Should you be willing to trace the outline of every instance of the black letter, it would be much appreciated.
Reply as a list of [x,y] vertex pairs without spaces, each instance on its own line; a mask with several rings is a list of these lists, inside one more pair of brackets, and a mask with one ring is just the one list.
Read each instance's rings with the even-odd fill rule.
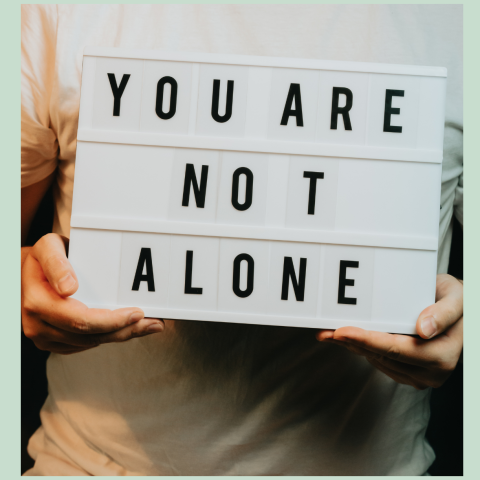
[[228,80],[227,85],[227,93],[225,114],[221,117],[218,112],[219,108],[220,82],[220,80],[216,79],[213,82],[212,107],[211,113],[214,120],[220,123],[225,123],[231,118],[232,112],[233,99],[234,81],[232,80]]
[[402,126],[392,126],[390,123],[391,119],[391,115],[395,114],[396,115],[400,114],[400,108],[392,108],[392,96],[404,97],[404,90],[391,90],[387,89],[386,92],[385,106],[384,119],[384,124],[383,131],[386,132],[402,133]]
[[[330,128],[336,130],[337,128],[337,123],[338,115],[342,114],[345,130],[352,130],[349,114],[348,112],[351,110],[353,102],[353,95],[350,89],[343,87],[333,87],[332,101],[331,118],[331,124]],[[343,108],[338,106],[339,102],[339,95],[343,93],[346,97],[346,104]]]
[[324,179],[324,172],[316,172],[304,171],[304,178],[309,178],[310,180],[309,190],[308,213],[309,215],[313,215],[315,212],[316,188],[317,183],[317,179]]
[[[132,289],[134,291],[138,291],[142,281],[147,281],[148,291],[153,292],[155,291],[154,279],[152,261],[151,252],[151,248],[141,248],[141,250],[138,262],[133,284]],[[144,268],[144,264],[146,268],[146,273],[144,276],[142,273]]]
[[[253,258],[249,255],[244,253],[239,255],[234,259],[233,272],[233,290],[236,295],[241,298],[247,297],[252,293],[254,286],[254,262]],[[246,289],[242,291],[240,288],[240,263],[245,260],[247,263],[247,284]]]
[[[234,208],[240,211],[246,210],[250,207],[252,203],[253,187],[253,174],[250,169],[244,167],[240,167],[233,172],[232,183],[232,204]],[[238,197],[239,177],[243,173],[246,177],[246,182],[245,201],[242,205],[238,201]]]
[[208,165],[202,165],[201,177],[200,184],[200,189],[198,186],[197,179],[195,173],[195,169],[193,164],[186,164],[186,167],[183,193],[182,206],[189,206],[190,186],[191,184],[193,186],[194,194],[197,208],[204,208],[206,193],[207,182],[208,172]]
[[[300,84],[292,83],[290,86],[284,110],[281,121],[281,125],[287,125],[290,116],[296,116],[296,125],[302,127],[303,127],[303,119],[301,97]],[[295,109],[292,109],[292,103],[295,98]]]
[[293,263],[292,257],[284,257],[284,263],[283,276],[282,289],[281,300],[288,300],[289,278],[291,278],[294,291],[295,295],[297,301],[304,301],[305,285],[307,258],[300,258],[300,265],[299,280],[297,284],[297,280]]
[[356,305],[357,301],[356,298],[345,297],[345,286],[354,286],[354,280],[350,279],[346,279],[346,268],[359,268],[359,261],[351,261],[341,260],[340,263],[339,283],[338,294],[338,304],[345,304]]
[[114,98],[113,116],[120,116],[120,102],[126,86],[130,77],[130,74],[124,74],[121,81],[119,88],[116,82],[115,74],[111,73],[107,73]]
[[192,287],[192,277],[193,255],[193,251],[186,251],[186,262],[185,277],[185,281],[184,294],[202,294],[203,288],[196,287]]
[[[158,81],[157,86],[156,106],[155,110],[158,117],[162,119],[167,120],[173,117],[176,112],[177,93],[178,89],[178,85],[175,79],[169,76],[165,76]],[[163,104],[164,87],[167,82],[171,85],[171,92],[168,112],[163,112],[162,108]]]

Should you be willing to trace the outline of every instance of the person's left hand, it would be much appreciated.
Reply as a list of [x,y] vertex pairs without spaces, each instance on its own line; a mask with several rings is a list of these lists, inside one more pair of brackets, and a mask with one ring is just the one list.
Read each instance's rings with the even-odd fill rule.
[[463,349],[463,283],[450,275],[442,274],[437,276],[436,289],[436,303],[423,310],[417,320],[416,329],[420,338],[412,336],[392,334],[364,330],[356,327],[345,327],[334,330],[323,330],[317,333],[317,340],[340,345],[357,354],[365,357],[375,367],[398,383],[410,385],[420,390],[430,387],[437,388],[443,384],[455,368]]

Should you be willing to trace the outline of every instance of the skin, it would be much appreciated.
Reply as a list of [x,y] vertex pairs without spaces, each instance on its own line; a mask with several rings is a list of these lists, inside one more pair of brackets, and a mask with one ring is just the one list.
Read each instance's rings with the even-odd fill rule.
[[[59,235],[51,233],[42,237],[33,247],[23,245],[21,250],[22,270],[22,329],[26,336],[32,340],[39,349],[62,354],[72,354],[93,348],[105,343],[126,341],[134,338],[164,331],[164,322],[160,319],[145,318],[142,310],[134,307],[111,310],[89,308],[81,302],[70,297],[78,290],[78,280],[72,267],[67,258],[68,239]],[[27,237],[29,228],[41,201],[53,180],[54,173],[41,182],[22,189],[22,245]]]
[[[48,234],[40,239],[33,247],[22,247],[22,325],[24,333],[40,349],[62,354],[72,354],[96,347],[104,343],[128,341],[133,338],[163,331],[165,325],[162,319],[144,318],[144,312],[136,307],[113,310],[91,309],[77,300],[70,298],[78,289],[78,280],[67,258],[68,239],[55,234]],[[437,275],[436,303],[423,310],[418,318],[416,327],[419,337],[384,333],[364,330],[356,327],[345,327],[335,330],[321,330],[316,334],[318,341],[334,343],[364,357],[376,368],[397,382],[421,390],[442,385],[456,367],[463,348],[463,283],[449,275]],[[40,182],[22,189],[22,246],[27,236],[31,222],[42,199],[54,179],[53,174]]]
[[463,349],[463,282],[449,275],[437,275],[436,288],[436,303],[423,310],[417,320],[416,329],[420,338],[413,336],[391,334],[365,330],[354,327],[345,327],[334,330],[324,330],[317,333],[317,339],[323,342],[334,343],[366,358],[369,363],[398,383],[409,385],[419,390],[431,387],[436,388],[441,386],[455,369]]

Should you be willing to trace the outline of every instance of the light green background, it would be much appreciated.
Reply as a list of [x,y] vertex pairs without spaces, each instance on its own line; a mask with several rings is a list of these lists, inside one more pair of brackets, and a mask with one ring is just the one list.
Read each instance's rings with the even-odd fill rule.
[[[0,240],[0,292],[1,304],[4,308],[2,318],[4,331],[0,362],[3,380],[0,389],[2,395],[0,433],[0,477],[8,479],[20,476],[20,266],[19,250],[20,234],[20,4],[16,2],[2,3],[0,25],[2,55],[1,60],[1,140],[3,144],[0,163],[0,198],[2,225]],[[480,333],[480,315],[475,312],[474,301],[480,294],[480,277],[474,276],[480,269],[479,245],[480,241],[480,187],[473,187],[474,181],[480,179],[480,162],[477,143],[480,135],[480,94],[479,89],[480,79],[480,1],[463,2],[464,8],[464,93],[466,134],[465,139],[465,207],[464,272],[466,296],[465,309],[470,323],[466,324],[464,361],[465,383],[464,389],[465,399],[465,431],[464,435],[465,477],[475,479],[480,477],[479,385],[479,346],[475,347],[476,335]],[[182,1],[174,3],[261,3],[274,4],[295,2],[274,1],[260,2],[196,2]],[[425,1],[424,4],[463,4],[458,2]],[[415,4],[420,2],[401,2],[392,1],[371,3]],[[332,3],[355,3],[360,4],[366,2],[327,2]],[[304,4],[328,3],[305,1]],[[132,2],[101,2],[106,3],[136,3]],[[93,3],[89,2],[63,2],[68,3]]]

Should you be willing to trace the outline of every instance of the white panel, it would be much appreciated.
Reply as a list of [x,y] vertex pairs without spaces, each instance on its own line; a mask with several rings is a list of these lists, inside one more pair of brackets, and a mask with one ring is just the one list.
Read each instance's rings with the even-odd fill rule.
[[420,81],[419,116],[418,125],[418,138],[417,147],[423,149],[434,149],[443,150],[444,125],[445,117],[446,85],[446,78],[434,78],[422,77]]
[[[170,239],[169,235],[135,233],[124,232],[122,239],[121,263],[118,296],[118,304],[123,305],[168,307],[169,271],[169,259]],[[148,258],[143,257],[140,261],[140,254],[143,249],[149,249],[153,274],[153,285],[149,285],[154,290],[149,290],[148,280],[141,280],[137,290],[133,290],[135,276],[138,264],[142,264],[141,275],[147,275],[147,267]]]
[[250,67],[248,78],[248,91],[246,113],[246,121],[245,138],[259,138],[263,139],[267,138],[268,128],[269,106],[270,90],[271,86],[272,68],[266,68]]
[[[374,265],[374,248],[327,245],[325,251],[323,277],[323,290],[321,316],[326,319],[341,320],[343,325],[348,325],[351,321],[366,320],[371,320]],[[358,262],[358,268],[347,268],[345,278],[354,281],[354,286],[345,286],[344,297],[356,299],[356,304],[349,304],[339,303],[340,261],[347,261]]]
[[[317,309],[317,296],[320,271],[319,272],[321,245],[281,242],[271,242],[270,261],[269,302],[269,314],[309,317],[314,317]],[[292,257],[297,282],[300,282],[300,258],[307,258],[306,266],[304,299],[297,300],[292,283],[290,278],[288,284],[288,299],[282,301],[282,288],[285,257]]]
[[440,165],[404,162],[385,162],[373,160],[341,159],[340,163],[338,187],[336,227],[337,231],[380,233],[402,235],[431,236],[435,238],[438,234],[438,221],[436,213],[439,209]]
[[281,227],[285,226],[286,216],[289,170],[290,157],[286,155],[280,155],[270,154],[269,157],[267,196],[266,215],[266,225],[269,226]]
[[[202,64],[200,70],[196,134],[199,135],[229,137],[243,137],[245,130],[245,116],[247,99],[248,81],[248,67],[214,65]],[[212,100],[214,80],[220,80],[220,91],[218,107],[218,115],[223,116],[226,112],[227,83],[230,79],[234,82],[232,112],[230,119],[222,123],[215,120],[212,116]]]
[[[319,84],[317,126],[316,137],[317,141],[324,143],[364,145],[365,141],[367,114],[368,84],[369,75],[365,73],[356,73],[325,71],[319,71]],[[337,129],[331,129],[332,111],[332,99],[334,87],[347,88],[352,92],[352,105],[348,114],[351,130],[347,130],[345,124],[343,116],[340,114],[336,115],[337,119]],[[338,107],[342,108],[346,106],[346,95],[342,93],[338,99]]]
[[[339,160],[319,157],[290,156],[290,165],[286,223],[286,227],[312,229],[333,230],[335,225]],[[310,206],[310,191],[315,191],[315,201]],[[323,174],[323,178],[314,179],[312,174]],[[306,179],[304,175],[309,175]]]
[[437,257],[436,252],[376,248],[375,253],[375,268],[373,292],[372,321],[374,321],[415,325],[417,319],[422,310],[435,302],[436,276],[431,274],[436,270]]
[[[94,106],[93,127],[97,129],[129,131],[138,131],[140,120],[140,110],[142,90],[143,64],[143,60],[98,58],[96,65],[95,97]],[[114,116],[114,97],[108,74],[114,74],[117,88],[120,88],[123,77],[126,73],[130,75],[120,100],[120,108],[118,116]]]
[[[211,150],[176,149],[171,183],[169,213],[170,220],[186,220],[198,222],[207,222],[214,223],[216,214],[218,181],[217,180],[219,161],[219,152]],[[193,185],[190,185],[190,194],[188,206],[182,206],[186,169],[186,164],[193,164],[197,180],[197,184],[200,190],[201,182],[202,166],[208,166],[208,171],[205,201],[204,208],[197,206]]]
[[[337,328],[348,324],[384,331],[412,333],[420,310],[434,301],[446,79],[446,69],[297,59],[87,48],[84,60],[71,231],[70,257],[81,283],[77,297],[88,304],[112,308],[119,304],[143,307],[149,315],[180,319],[269,324],[313,328]],[[232,174],[243,166],[254,172],[252,205],[243,212],[232,205]],[[174,77],[178,84],[176,114],[170,119],[161,119],[155,111],[158,80],[166,76]],[[353,130],[345,130],[343,115],[337,115],[337,129],[331,129],[333,87],[348,88],[354,95],[349,115]],[[285,257],[292,257],[295,275],[299,281],[301,258],[307,259],[304,301],[297,301],[292,280],[288,281],[288,299],[281,299]],[[182,205],[187,164],[192,164],[200,188],[202,166],[209,166],[204,208],[198,208],[193,186],[189,187],[189,206]],[[147,281],[140,282],[139,290],[131,290],[142,247],[151,250],[155,291],[148,291]],[[219,116],[225,113],[228,80],[234,81],[232,117],[227,122],[215,121],[212,114],[213,80],[220,80]],[[240,290],[234,291],[234,259],[244,252],[254,260],[254,287],[251,294],[242,298],[241,292],[247,285],[247,261],[240,262]],[[280,124],[292,83],[300,87],[303,127],[292,114],[284,127]],[[393,96],[392,107],[401,111],[391,115],[391,125],[403,127],[402,133],[384,132],[386,90],[404,90],[404,97]],[[360,262],[347,268],[344,276],[355,284],[345,286],[345,298],[357,298],[357,304],[339,303],[340,260]],[[124,74],[131,75],[120,101],[120,115],[114,116],[114,96],[107,73],[112,73],[118,86]],[[323,177],[316,180],[315,212],[308,211],[311,180],[305,172],[323,172]],[[201,288],[203,292],[185,291],[187,251],[193,251],[191,288]],[[240,175],[239,202],[244,202],[246,175]],[[338,100],[341,109],[347,97],[341,93]],[[297,97],[291,108],[301,107]],[[165,99],[163,112],[170,107]]]
[[[190,103],[192,75],[192,65],[187,63],[172,62],[145,61],[143,84],[141,117],[140,130],[148,132],[183,134],[188,134],[190,110]],[[158,116],[156,112],[157,92],[157,84],[163,77],[172,77],[177,83],[177,91],[174,115],[169,119],[163,119]],[[163,89],[163,96],[162,113],[170,112],[171,107],[170,103],[172,87],[166,83]]]
[[189,121],[189,126],[188,135],[193,136],[195,135],[198,104],[199,78],[200,67],[198,63],[194,63],[192,66],[191,92],[190,102]]
[[[171,236],[169,282],[169,305],[174,308],[206,310],[216,310],[217,304],[218,265],[219,239],[206,237],[184,236]],[[190,287],[203,289],[201,294],[185,294],[186,276],[186,265],[187,251],[192,251],[192,274]]]
[[[222,163],[219,187],[217,214],[217,223],[252,225],[264,225],[266,212],[266,198],[267,192],[266,187],[268,179],[268,156],[264,154],[260,154],[241,152],[222,152]],[[232,203],[232,196],[233,176],[235,171],[241,168],[247,168],[253,173],[253,191],[251,205],[247,210],[239,210],[234,207]],[[247,179],[245,174],[238,175],[238,195],[237,200],[241,207],[247,202],[246,194]]]
[[[416,147],[418,135],[418,122],[420,77],[400,75],[370,75],[369,102],[367,124],[367,145],[412,148]],[[404,91],[404,97],[394,96],[392,100],[392,108],[400,108],[399,114],[391,114],[390,126],[402,127],[402,133],[384,132],[384,123],[386,96],[386,89]]]
[[[269,242],[263,241],[250,241],[231,239],[221,239],[220,244],[218,311],[261,313],[268,313],[268,291],[269,269]],[[236,295],[233,289],[233,276],[234,262],[236,257],[242,254],[246,254],[251,256],[254,263],[253,290],[247,297],[240,297]],[[239,287],[241,291],[246,291],[248,286],[247,269],[248,265],[246,260],[240,261],[240,278]]]
[[119,276],[122,233],[109,231],[70,228],[69,260],[78,278],[79,288],[72,298],[77,298],[88,305],[101,304],[105,305],[116,304],[118,283]]
[[172,165],[174,150],[170,148],[78,142],[73,208],[72,214],[130,218],[142,218],[163,219],[167,218]]
[[92,57],[84,57],[82,65],[82,77],[81,88],[80,107],[78,128],[92,128],[93,106],[94,102],[95,82],[96,58]]
[[[269,131],[269,138],[277,139],[287,141],[314,141],[317,109],[318,85],[318,72],[309,70],[279,69],[274,69],[272,77],[272,86],[270,98]],[[289,91],[292,84],[299,84],[301,95],[301,106],[303,122],[303,126],[297,125],[297,120],[295,116],[289,116],[287,125],[281,125],[282,117],[286,106]],[[298,111],[299,105],[297,106],[294,101],[289,107]]]

